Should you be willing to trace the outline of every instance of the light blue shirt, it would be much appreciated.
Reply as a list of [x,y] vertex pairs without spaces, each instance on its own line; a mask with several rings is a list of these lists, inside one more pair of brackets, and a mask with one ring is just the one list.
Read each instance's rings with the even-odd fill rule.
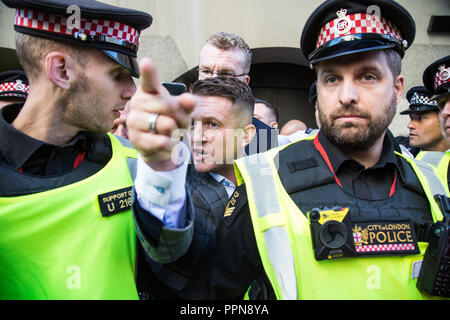
[[218,182],[224,187],[227,193],[228,197],[228,199],[230,198],[235,190],[236,187],[233,182],[232,182],[223,176],[219,174],[211,172],[209,174]]

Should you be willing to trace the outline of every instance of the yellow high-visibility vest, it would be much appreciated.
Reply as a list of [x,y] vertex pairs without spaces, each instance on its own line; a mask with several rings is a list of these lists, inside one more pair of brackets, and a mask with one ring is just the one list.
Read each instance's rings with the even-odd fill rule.
[[[14,197],[0,197],[0,223],[2,231],[0,233],[0,299],[139,299],[134,279],[136,238],[131,210],[131,187],[133,182],[128,171],[127,158],[137,158],[137,152],[130,148],[124,147],[114,136],[109,135],[113,153],[111,160],[100,171],[85,179],[59,188],[33,194]],[[102,215],[102,210],[106,213],[111,210],[112,215]]]
[[[312,243],[310,225],[308,218],[293,201],[283,186],[274,160],[279,152],[288,146],[283,146],[264,153],[242,158],[235,161],[235,170],[238,184],[245,182],[250,212],[257,245],[264,269],[278,299],[425,299],[434,298],[416,289],[417,278],[413,278],[414,268],[423,258],[428,243],[418,242],[420,254],[406,255],[350,257],[330,260],[316,260]],[[422,185],[430,204],[433,221],[442,220],[443,216],[438,205],[433,197],[433,193],[444,193],[442,185],[431,167],[421,162],[404,157],[412,167]]]

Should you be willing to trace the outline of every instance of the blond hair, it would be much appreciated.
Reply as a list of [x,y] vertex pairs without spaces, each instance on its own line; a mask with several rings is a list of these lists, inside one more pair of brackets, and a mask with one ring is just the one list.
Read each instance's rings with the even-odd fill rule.
[[83,54],[81,53],[82,47],[73,45],[71,43],[60,41],[56,41],[49,39],[38,37],[16,32],[15,35],[15,40],[17,55],[22,66],[28,77],[28,78],[33,79],[37,78],[43,71],[43,67],[44,59],[49,52],[56,50],[62,50],[68,51],[75,56],[78,62],[83,65],[85,60]]

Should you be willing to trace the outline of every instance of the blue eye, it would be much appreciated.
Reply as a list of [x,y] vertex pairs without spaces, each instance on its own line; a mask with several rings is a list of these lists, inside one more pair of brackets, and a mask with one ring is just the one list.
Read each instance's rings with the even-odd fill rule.
[[376,79],[373,75],[367,74],[366,74],[362,76],[363,80],[368,81],[372,81]]
[[199,73],[204,75],[211,76],[213,75],[213,72],[211,70],[207,69],[200,68],[199,71]]
[[333,84],[337,82],[337,78],[333,76],[330,76],[326,78],[326,83],[331,84]]

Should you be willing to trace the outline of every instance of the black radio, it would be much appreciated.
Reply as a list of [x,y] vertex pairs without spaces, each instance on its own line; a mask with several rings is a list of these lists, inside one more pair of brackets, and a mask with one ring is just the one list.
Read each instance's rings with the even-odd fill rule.
[[441,196],[437,198],[444,215],[444,220],[433,224],[429,233],[430,241],[429,245],[426,251],[417,283],[418,289],[431,295],[445,297],[450,297],[450,228],[447,213],[450,208],[448,198]]

